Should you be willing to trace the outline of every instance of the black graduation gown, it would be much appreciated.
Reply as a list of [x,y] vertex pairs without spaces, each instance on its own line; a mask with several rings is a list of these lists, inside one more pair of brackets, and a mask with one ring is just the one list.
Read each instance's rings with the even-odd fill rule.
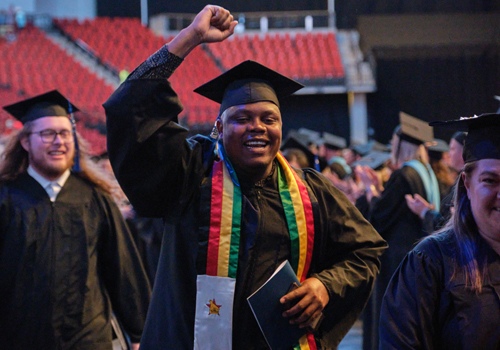
[[[213,161],[213,145],[210,139],[199,136],[187,139],[188,131],[177,124],[177,116],[183,108],[168,81],[159,79],[126,80],[104,105],[107,115],[109,155],[116,177],[139,215],[165,217],[165,226],[160,259],[153,292],[153,297],[141,346],[142,350],[164,348],[193,349],[197,267],[198,237],[201,201],[201,190],[208,179]],[[325,284],[330,296],[330,301],[325,311],[326,317],[317,335],[324,349],[334,349],[359,315],[371,290],[378,268],[378,257],[387,245],[350,202],[320,174],[310,169],[300,173],[308,187],[313,204],[318,214],[315,218],[316,235],[310,276],[315,276]],[[289,256],[290,245],[287,227],[277,188],[277,179],[275,175],[262,186],[242,183],[243,209],[238,271],[233,314],[233,349],[268,349],[252,315],[245,299],[267,279],[281,262]]]
[[378,324],[381,301],[391,277],[404,257],[424,235],[423,227],[421,218],[410,210],[406,204],[405,195],[409,194],[413,195],[417,193],[426,199],[426,192],[422,181],[416,170],[409,166],[404,166],[393,173],[385,186],[385,189],[379,198],[373,198],[371,205],[371,209],[369,213],[369,219],[373,226],[388,243],[389,247],[381,258],[381,271],[376,283],[375,289],[365,313],[363,329],[364,333],[364,349],[377,349],[378,343]]
[[[382,306],[380,324],[380,348],[390,350],[412,349],[439,350],[500,349],[500,257],[484,242],[489,262],[488,273],[489,281],[484,282],[482,292],[477,294],[466,286],[462,268],[455,269],[453,261],[457,249],[452,231],[428,237],[414,248],[405,258],[397,270],[387,289]],[[456,278],[451,278],[455,271]]]
[[451,216],[451,207],[453,206],[454,186],[449,188],[447,193],[441,197],[440,211],[432,210],[428,210],[425,215],[423,221],[423,227],[425,233],[430,234],[436,231],[444,226]]
[[110,197],[77,175],[71,174],[54,203],[37,181],[24,172],[16,180],[0,184],[0,348],[5,349],[111,349],[112,332],[110,321],[111,306],[134,342],[140,341],[150,297],[150,287],[132,238],[118,209]]

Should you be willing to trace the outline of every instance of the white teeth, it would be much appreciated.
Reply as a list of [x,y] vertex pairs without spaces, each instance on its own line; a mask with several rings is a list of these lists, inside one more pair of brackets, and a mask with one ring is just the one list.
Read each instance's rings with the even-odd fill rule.
[[63,152],[59,151],[52,151],[54,152],[49,152],[50,155],[60,155],[64,154]]
[[246,146],[253,147],[265,147],[266,143],[267,142],[259,141],[248,141],[250,142],[246,142]]

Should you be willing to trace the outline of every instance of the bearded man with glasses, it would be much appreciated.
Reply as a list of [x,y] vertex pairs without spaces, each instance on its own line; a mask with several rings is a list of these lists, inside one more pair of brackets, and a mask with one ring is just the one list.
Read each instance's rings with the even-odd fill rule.
[[85,142],[76,134],[72,111],[79,111],[63,96],[55,90],[3,108],[23,123],[23,128],[11,135],[0,162],[0,349],[112,349],[112,311],[119,317],[136,350],[139,345],[151,293],[149,283],[132,236],[110,194],[117,187],[87,156]]

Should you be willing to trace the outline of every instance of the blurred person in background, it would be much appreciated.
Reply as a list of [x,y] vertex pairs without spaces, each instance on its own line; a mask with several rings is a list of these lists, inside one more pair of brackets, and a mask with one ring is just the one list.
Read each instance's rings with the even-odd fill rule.
[[0,169],[0,345],[6,349],[70,349],[109,350],[113,348],[112,341],[114,312],[133,343],[133,349],[138,349],[149,303],[151,291],[133,239],[117,207],[109,195],[114,186],[109,177],[97,168],[87,155],[85,141],[76,135],[72,113],[78,109],[56,90],[3,108],[24,124],[21,130],[13,132],[6,147]]
[[450,159],[449,154],[449,145],[444,140],[436,139],[431,142],[424,145],[428,148],[427,149],[429,157],[429,162],[436,176],[438,183],[441,198],[444,198],[449,192],[455,180],[452,172],[449,167],[449,163]]
[[383,189],[373,170],[357,173],[366,190],[365,195],[358,198],[358,202],[364,200],[367,204],[356,203],[365,207],[368,203],[369,211],[367,215],[369,220],[389,245],[387,252],[381,258],[381,272],[368,306],[365,310],[363,328],[363,349],[378,349],[378,324],[381,302],[386,288],[392,275],[404,257],[423,236],[422,220],[410,210],[406,203],[405,194],[418,194],[438,207],[440,195],[437,180],[429,164],[428,155],[424,143],[433,140],[433,130],[426,123],[404,113],[400,114],[401,125],[396,128],[393,134],[391,153],[392,163],[396,169]]
[[457,174],[461,172],[464,165],[463,153],[463,149],[465,141],[467,134],[466,132],[457,131],[453,135],[450,140],[449,147],[450,147],[449,154],[449,167]]
[[[438,182],[441,177],[443,185],[441,188],[442,198],[439,211],[431,204],[418,194],[406,196],[407,205],[411,210],[423,220],[424,231],[429,234],[441,228],[447,222],[451,215],[453,208],[453,197],[454,191],[452,187],[453,183],[457,180],[458,174],[464,166],[463,153],[465,138],[467,134],[459,131],[454,134],[450,140],[449,146],[448,171],[444,172],[446,166],[442,164],[442,160],[439,161],[439,169],[443,170],[440,177],[437,173]],[[442,192],[448,184],[451,184],[443,195]],[[440,149],[444,149],[442,146]]]
[[343,149],[347,147],[347,144],[345,139],[339,136],[335,135],[325,132],[323,132],[321,138],[318,142],[318,156],[322,158],[328,163],[331,159],[335,157],[342,157]]
[[500,236],[500,114],[485,114],[480,116],[445,122],[435,122],[430,125],[451,127],[469,131],[465,140],[463,156],[465,164],[455,187],[454,206],[455,210],[451,218],[443,229],[420,242],[405,258],[396,271],[387,289],[382,306],[380,322],[380,349],[412,349],[500,349],[500,343]]
[[289,163],[291,165],[298,169],[309,168],[314,167],[315,163],[315,155],[310,151],[308,141],[309,143],[309,138],[306,134],[301,134],[293,130],[288,134],[286,139],[282,143],[280,149],[282,154]]

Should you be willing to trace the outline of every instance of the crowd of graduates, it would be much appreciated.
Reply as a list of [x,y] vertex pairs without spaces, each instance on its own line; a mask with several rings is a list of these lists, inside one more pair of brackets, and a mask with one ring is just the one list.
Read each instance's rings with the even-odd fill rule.
[[[417,242],[441,227],[449,219],[452,197],[452,187],[464,164],[462,154],[466,133],[457,131],[448,142],[440,139],[434,139],[432,127],[401,112],[401,125],[396,126],[390,145],[385,145],[373,140],[366,144],[346,147],[346,140],[338,136],[305,129],[290,132],[283,143],[282,152],[292,165],[299,167],[314,167],[321,172],[357,206],[357,207],[389,244],[389,248],[381,258],[382,268],[373,293],[363,316],[364,349],[377,349],[379,341],[378,336],[380,308],[385,290],[398,265]],[[413,129],[405,130],[404,125],[412,124]]]
[[[24,125],[7,139],[0,161],[0,342],[11,349],[110,349],[114,333],[122,343],[121,328],[113,324],[119,317],[133,349],[188,348],[232,349],[265,349],[267,343],[246,301],[288,259],[301,283],[278,300],[290,324],[304,328],[320,323],[295,339],[281,339],[286,348],[304,345],[334,350],[363,309],[363,349],[499,349],[499,304],[500,238],[500,114],[493,113],[431,124],[458,130],[449,141],[435,139],[432,125],[401,112],[389,146],[375,141],[349,147],[341,136],[302,128],[291,132],[282,140],[282,123],[279,99],[300,89],[302,85],[258,63],[248,60],[195,90],[222,105],[212,135],[191,137],[177,122],[182,107],[168,80],[190,51],[200,44],[226,40],[238,24],[226,9],[208,4],[189,27],[137,68],[104,104],[107,115],[109,153],[89,158],[84,140],[77,135],[73,113],[79,110],[56,90],[3,107]],[[217,308],[217,337],[213,337],[212,302]]]

